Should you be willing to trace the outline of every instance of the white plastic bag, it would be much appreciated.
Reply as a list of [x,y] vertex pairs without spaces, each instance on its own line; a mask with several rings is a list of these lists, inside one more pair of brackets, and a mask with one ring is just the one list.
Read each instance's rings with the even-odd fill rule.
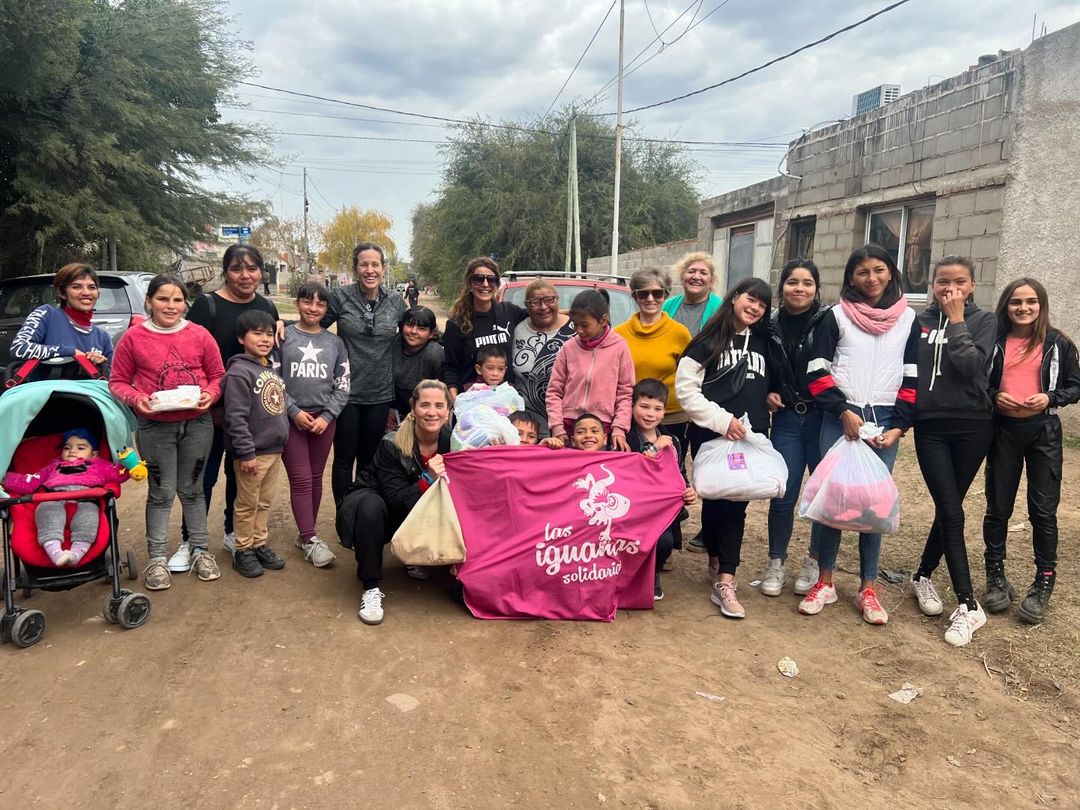
[[480,448],[492,445],[520,445],[520,438],[516,428],[507,418],[486,405],[474,405],[459,416],[451,435],[451,449],[455,451]]
[[197,385],[181,385],[174,389],[155,391],[150,398],[150,407],[152,411],[160,412],[191,409],[196,407],[201,393],[201,388]]
[[831,447],[808,480],[804,488],[799,505],[799,516],[837,529],[873,534],[891,534],[899,529],[899,492],[888,468],[864,439],[881,434],[881,428],[869,423],[861,428],[859,440],[849,440],[843,436]]
[[700,448],[693,462],[693,487],[703,499],[720,499],[744,501],[782,497],[785,493],[788,473],[785,461],[766,436],[751,431],[748,419],[744,416],[740,420],[748,432],[743,439],[733,441],[723,437],[706,442]]
[[524,401],[522,397],[510,383],[503,383],[494,387],[479,383],[473,385],[470,389],[462,393],[456,398],[454,406],[455,415],[459,419],[470,410],[479,405],[487,406],[505,418],[515,411],[524,410]]

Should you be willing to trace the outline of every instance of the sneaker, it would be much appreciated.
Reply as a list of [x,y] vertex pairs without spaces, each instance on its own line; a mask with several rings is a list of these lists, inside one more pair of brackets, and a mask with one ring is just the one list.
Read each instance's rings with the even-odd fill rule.
[[405,571],[408,577],[420,581],[428,581],[431,577],[431,571],[426,567],[409,565],[405,567]]
[[168,559],[167,566],[170,571],[176,573],[184,573],[189,571],[192,566],[192,557],[190,545],[186,542],[182,542],[174,553]]
[[220,578],[220,569],[213,555],[205,550],[200,550],[193,556],[190,569],[197,576],[200,581],[212,581]]
[[695,553],[704,553],[706,549],[704,542],[700,533],[686,543],[688,551]]
[[654,601],[661,601],[664,597],[664,593],[661,582],[660,572],[656,572],[654,579]]
[[911,583],[914,589],[920,611],[927,616],[940,616],[944,610],[944,605],[933,583],[931,578],[923,576],[917,577],[912,576]]
[[834,584],[821,581],[817,581],[809,590],[799,604],[799,613],[806,615],[816,615],[821,612],[826,605],[833,604],[838,600]]
[[145,587],[149,590],[161,590],[168,589],[171,585],[171,576],[165,558],[155,558],[150,560],[144,570],[144,581]]
[[223,543],[223,548],[225,552],[231,556],[235,554],[236,548],[236,536],[235,532],[228,532],[224,534]]
[[285,567],[285,560],[278,555],[267,545],[261,545],[253,549],[255,555],[262,568],[272,570],[279,570]]
[[880,603],[873,587],[868,587],[858,592],[855,599],[855,605],[860,611],[865,622],[874,625],[885,625],[888,620],[888,614]]
[[737,597],[737,584],[734,580],[730,582],[715,582],[710,598],[713,603],[720,607],[722,615],[731,618],[745,618],[745,611]]
[[257,577],[263,575],[264,569],[255,553],[254,549],[237,549],[232,556],[232,567],[243,576],[250,578]]
[[362,598],[362,603],[358,613],[359,619],[364,623],[370,625],[378,625],[383,621],[384,613],[382,606],[383,593],[378,587],[363,591]]
[[986,615],[982,608],[976,602],[976,610],[969,610],[966,604],[960,604],[950,617],[950,625],[944,636],[946,642],[953,646],[959,647],[967,645],[971,641],[974,632],[985,625],[987,620]]
[[760,588],[761,593],[767,596],[774,597],[780,595],[786,578],[782,560],[778,558],[772,558],[769,561],[761,579]]
[[295,545],[304,551],[304,556],[308,560],[317,568],[325,567],[333,563],[336,557],[324,541],[317,536],[312,537],[309,541],[305,542],[298,536],[294,540]]
[[1018,598],[1016,591],[1006,577],[1003,562],[987,563],[986,572],[986,590],[980,603],[987,612],[998,613],[1007,610]]
[[1038,572],[1024,599],[1018,607],[1017,612],[1018,617],[1026,623],[1035,625],[1041,624],[1045,617],[1046,610],[1053,591],[1055,579],[1055,572]]
[[710,558],[708,565],[708,580],[711,585],[716,582],[720,573],[720,564],[718,558]]
[[806,595],[817,583],[820,576],[818,561],[810,556],[806,556],[803,561],[793,587],[794,593],[798,595]]

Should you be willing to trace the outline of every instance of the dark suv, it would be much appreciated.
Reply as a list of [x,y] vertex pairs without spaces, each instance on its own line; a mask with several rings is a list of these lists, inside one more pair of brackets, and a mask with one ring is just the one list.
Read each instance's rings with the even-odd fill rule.
[[[128,272],[120,273],[98,272],[100,295],[92,321],[110,335],[114,347],[124,331],[144,320],[146,291],[153,274],[144,272]],[[10,345],[29,313],[43,303],[54,304],[53,285],[54,274],[13,277],[0,280],[0,373],[5,375],[11,363]]]

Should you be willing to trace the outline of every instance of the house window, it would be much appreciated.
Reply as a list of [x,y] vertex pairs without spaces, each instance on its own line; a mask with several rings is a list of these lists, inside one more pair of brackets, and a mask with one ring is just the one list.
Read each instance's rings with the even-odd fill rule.
[[933,220],[935,212],[935,204],[931,202],[894,208],[871,211],[867,218],[867,242],[879,245],[892,255],[900,271],[904,294],[925,296],[928,288]]
[[755,224],[750,224],[731,228],[729,234],[729,244],[727,270],[727,285],[729,289],[738,282],[753,275],[753,266],[755,235]]
[[813,259],[814,240],[816,227],[816,218],[811,217],[792,221],[789,226],[788,255],[788,260],[799,259]]

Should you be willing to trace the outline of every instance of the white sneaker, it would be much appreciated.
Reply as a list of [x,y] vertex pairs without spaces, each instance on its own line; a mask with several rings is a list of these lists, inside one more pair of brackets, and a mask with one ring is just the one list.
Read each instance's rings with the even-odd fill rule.
[[801,614],[808,615],[818,615],[826,605],[834,604],[837,600],[837,594],[833,584],[821,582],[816,582],[800,603],[798,609]]
[[783,560],[776,558],[769,559],[769,561],[761,579],[760,588],[761,593],[767,596],[774,597],[780,595],[784,584],[786,580],[786,575],[783,566]]
[[360,620],[364,623],[370,625],[378,625],[383,621],[384,613],[382,606],[383,592],[377,588],[365,590],[362,595],[362,603],[358,613]]
[[981,606],[976,603],[976,609],[972,612],[965,604],[961,604],[950,616],[950,625],[945,634],[945,641],[951,645],[958,647],[967,645],[972,639],[974,632],[986,624],[986,615]]
[[430,571],[427,567],[410,565],[405,567],[406,573],[410,578],[421,581],[428,581],[431,577]]
[[803,561],[793,587],[794,593],[798,595],[804,595],[808,593],[819,580],[819,568],[818,561],[810,556],[806,556]]
[[223,547],[226,553],[231,557],[235,555],[236,547],[236,536],[235,532],[229,532],[224,534],[223,543]]
[[920,577],[916,578],[913,576],[911,583],[914,589],[920,611],[927,616],[940,616],[944,610],[944,605],[931,579],[926,577]]
[[192,563],[192,558],[190,546],[187,542],[182,542],[172,556],[168,558],[167,566],[170,572],[179,573],[187,572],[191,569]]
[[312,537],[308,542],[304,543],[298,535],[294,540],[294,545],[304,551],[305,558],[311,562],[316,568],[326,567],[335,561],[336,556],[330,549],[324,541],[317,536]]

